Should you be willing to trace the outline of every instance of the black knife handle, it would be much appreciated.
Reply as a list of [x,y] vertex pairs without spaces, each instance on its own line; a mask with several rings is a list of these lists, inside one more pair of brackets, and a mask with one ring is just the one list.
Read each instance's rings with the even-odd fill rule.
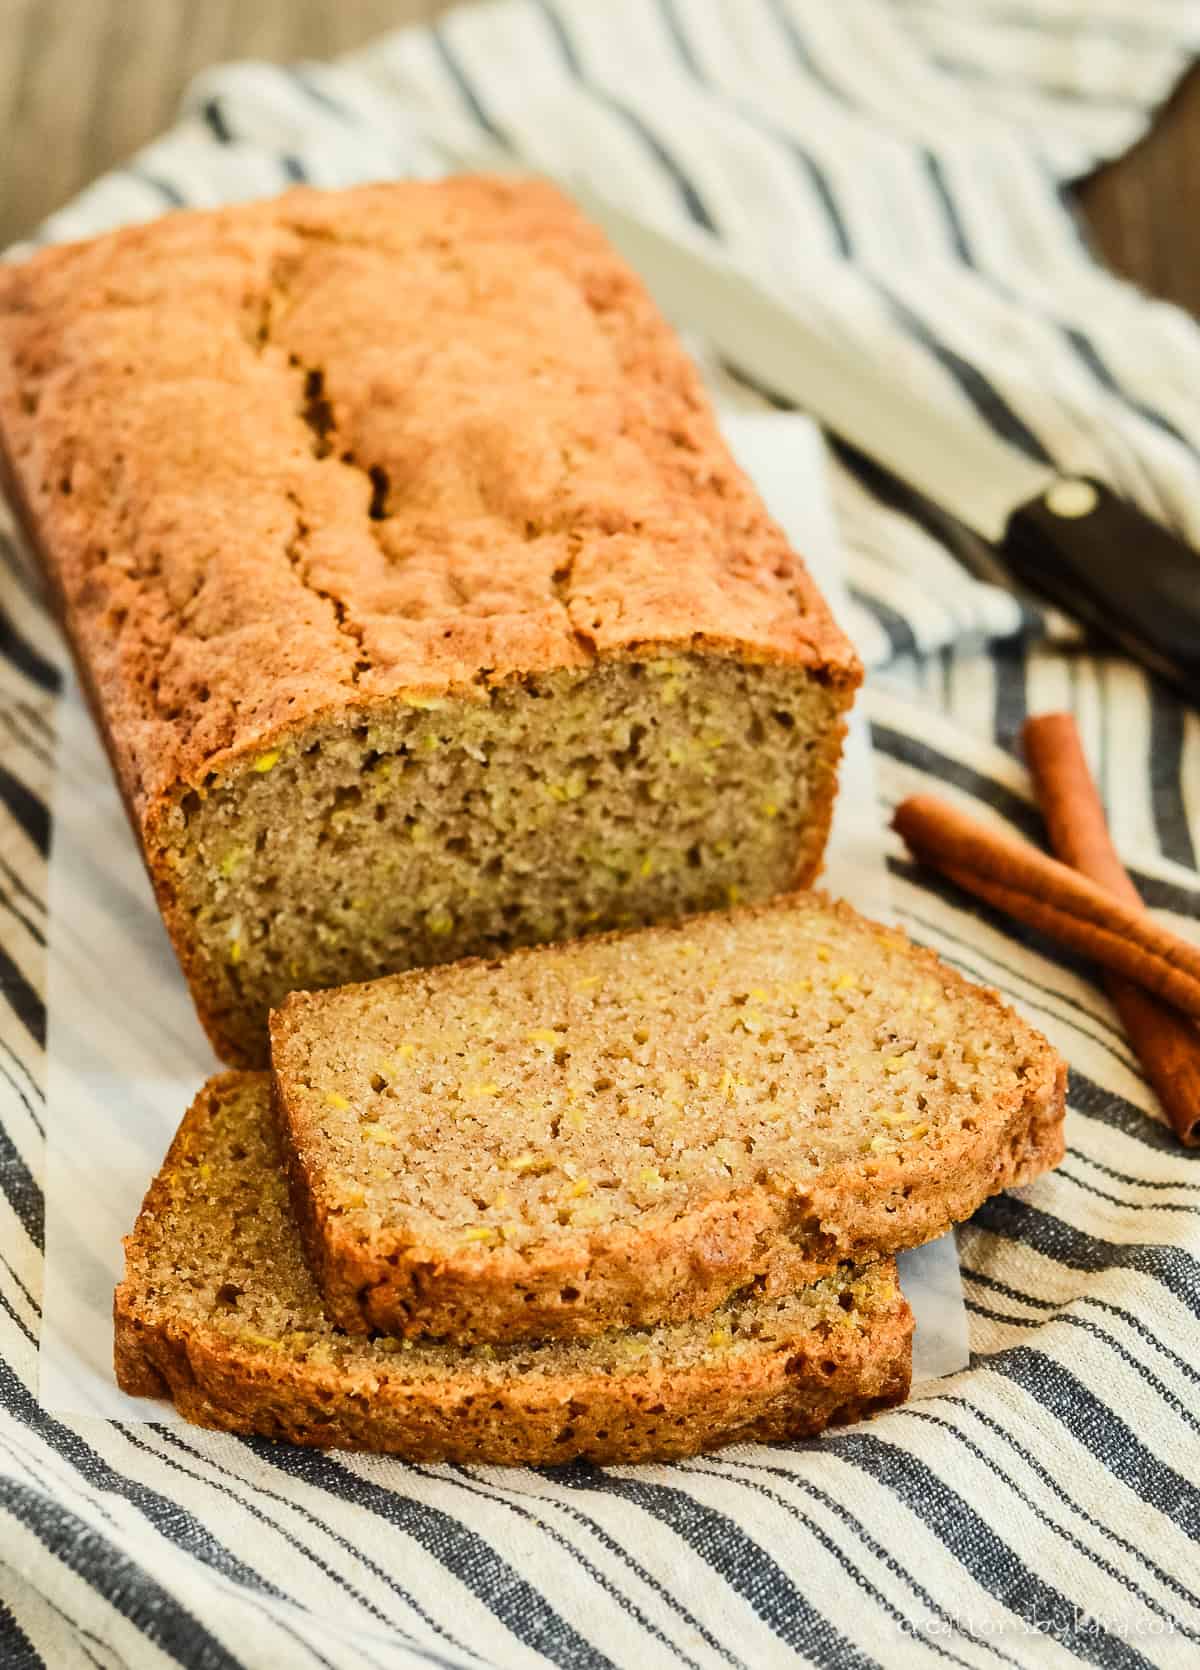
[[1000,553],[1014,577],[1138,659],[1178,689],[1192,703],[1200,704],[1200,553],[1099,481],[1082,477],[1061,477],[1010,515]]

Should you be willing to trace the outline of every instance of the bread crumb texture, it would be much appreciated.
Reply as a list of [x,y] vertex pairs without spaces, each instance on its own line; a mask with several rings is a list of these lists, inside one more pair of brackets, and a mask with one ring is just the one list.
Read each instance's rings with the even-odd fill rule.
[[17,497],[57,593],[181,958],[215,1042],[231,1059],[262,1059],[266,1009],[288,990],[778,891],[816,870],[828,818],[842,723],[861,670],[802,565],[727,450],[694,369],[636,278],[558,192],[541,182],[462,178],[288,195],[212,213],[179,215],[38,255],[0,274],[0,430]]
[[702,1317],[752,1280],[767,1294],[784,1293],[847,1260],[867,1259],[936,1237],[1000,1188],[1029,1179],[1061,1157],[1065,1067],[1044,1039],[990,992],[969,983],[903,937],[813,893],[759,907],[402,976],[322,994],[294,994],[271,1022],[276,1093],[298,1215],[314,1271],[341,1325],[465,1339],[587,1335],[607,1328]]
[[595,1341],[457,1347],[343,1333],[328,1321],[304,1258],[289,1207],[266,1074],[227,1074],[206,1086],[186,1117],[126,1245],[126,1273],[115,1299],[117,1376],[124,1390],[172,1397],[185,1417],[205,1425],[314,1445],[387,1450],[410,1458],[537,1464],[584,1457],[603,1462],[677,1457],[739,1440],[795,1437],[816,1432],[831,1421],[855,1419],[903,1398],[910,1374],[912,1318],[890,1261],[841,1272],[785,1298],[739,1295],[705,1322],[612,1334]]

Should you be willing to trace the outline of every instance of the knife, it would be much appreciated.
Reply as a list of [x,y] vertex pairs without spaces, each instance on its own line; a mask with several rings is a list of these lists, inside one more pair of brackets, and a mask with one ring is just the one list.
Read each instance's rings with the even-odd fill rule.
[[[824,426],[987,543],[1008,575],[1146,665],[1192,703],[1200,704],[1200,554],[1099,479],[1059,473],[1049,464],[1038,462],[981,424],[961,424],[882,375],[861,353],[791,307],[700,233],[668,232],[629,212],[574,175],[559,180],[642,278],[667,316],[704,336],[722,358],[751,382],[814,415]],[[497,152],[484,163],[513,169],[513,159]]]
[[1170,682],[1190,702],[1200,704],[1200,553],[1098,479],[1055,472],[979,424],[959,424],[894,384],[885,385],[863,356],[822,331],[722,254],[647,223],[574,180],[568,188],[643,279],[666,314],[700,332],[735,369],[818,420],[989,543],[1013,579],[1035,591]]

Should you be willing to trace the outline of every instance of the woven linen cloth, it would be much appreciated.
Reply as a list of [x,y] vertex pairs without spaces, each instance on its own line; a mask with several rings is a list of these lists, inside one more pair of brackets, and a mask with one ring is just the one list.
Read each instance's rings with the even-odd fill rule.
[[[1066,1163],[1031,1188],[992,1200],[959,1235],[971,1321],[972,1366],[877,1420],[809,1443],[732,1449],[678,1466],[537,1471],[418,1466],[160,1427],[57,1419],[38,1406],[46,866],[60,644],[16,543],[6,543],[0,587],[0,1663],[6,1666],[627,1666],[1190,1665],[1200,1662],[1200,1154],[1178,1148],[1091,969],[892,855],[894,903],[910,933],[1007,995],[1072,1063]],[[1197,7],[1174,0],[506,0],[389,37],[337,66],[230,65],[199,78],[178,127],[51,220],[44,238],[71,238],[174,207],[400,174],[432,174],[481,142],[594,184],[649,218],[706,232],[960,423],[993,426],[1033,457],[1096,473],[1200,544],[1200,330],[1190,318],[1125,286],[1094,263],[1073,219],[1063,185],[1138,137],[1200,39]],[[1096,653],[1034,604],[971,575],[895,488],[841,447],[833,481],[854,599],[848,624],[873,671],[866,692],[883,806],[928,788],[1037,840],[1042,831],[1013,741],[1026,711],[1066,705],[1077,714],[1125,858],[1151,909],[1188,934],[1200,912],[1200,721],[1123,660]]]

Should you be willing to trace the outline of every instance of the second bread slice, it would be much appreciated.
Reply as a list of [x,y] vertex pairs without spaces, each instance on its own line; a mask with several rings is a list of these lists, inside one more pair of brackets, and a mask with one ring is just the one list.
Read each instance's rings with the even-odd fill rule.
[[769,1296],[794,1290],[847,1260],[867,1260],[933,1238],[1004,1186],[1029,1180],[1061,1157],[1065,1067],[1044,1039],[989,991],[972,985],[899,934],[808,893],[753,909],[435,969],[288,1000],[271,1021],[276,1098],[295,1206],[309,1260],[332,1315],[343,1328],[469,1340],[569,1337],[704,1316],[751,1281]]
[[116,1374],[130,1395],[170,1396],[186,1419],[208,1427],[317,1446],[390,1452],[412,1460],[539,1465],[585,1458],[602,1463],[672,1459],[738,1441],[800,1438],[902,1401],[909,1386],[913,1319],[889,1260],[838,1274],[778,1300],[741,1294],[705,1323],[617,1334],[589,1342],[463,1347],[345,1335],[329,1324],[301,1252],[283,1181],[265,1074],[231,1072],[208,1082],[189,1110],[126,1242],[126,1271],[114,1301]]

